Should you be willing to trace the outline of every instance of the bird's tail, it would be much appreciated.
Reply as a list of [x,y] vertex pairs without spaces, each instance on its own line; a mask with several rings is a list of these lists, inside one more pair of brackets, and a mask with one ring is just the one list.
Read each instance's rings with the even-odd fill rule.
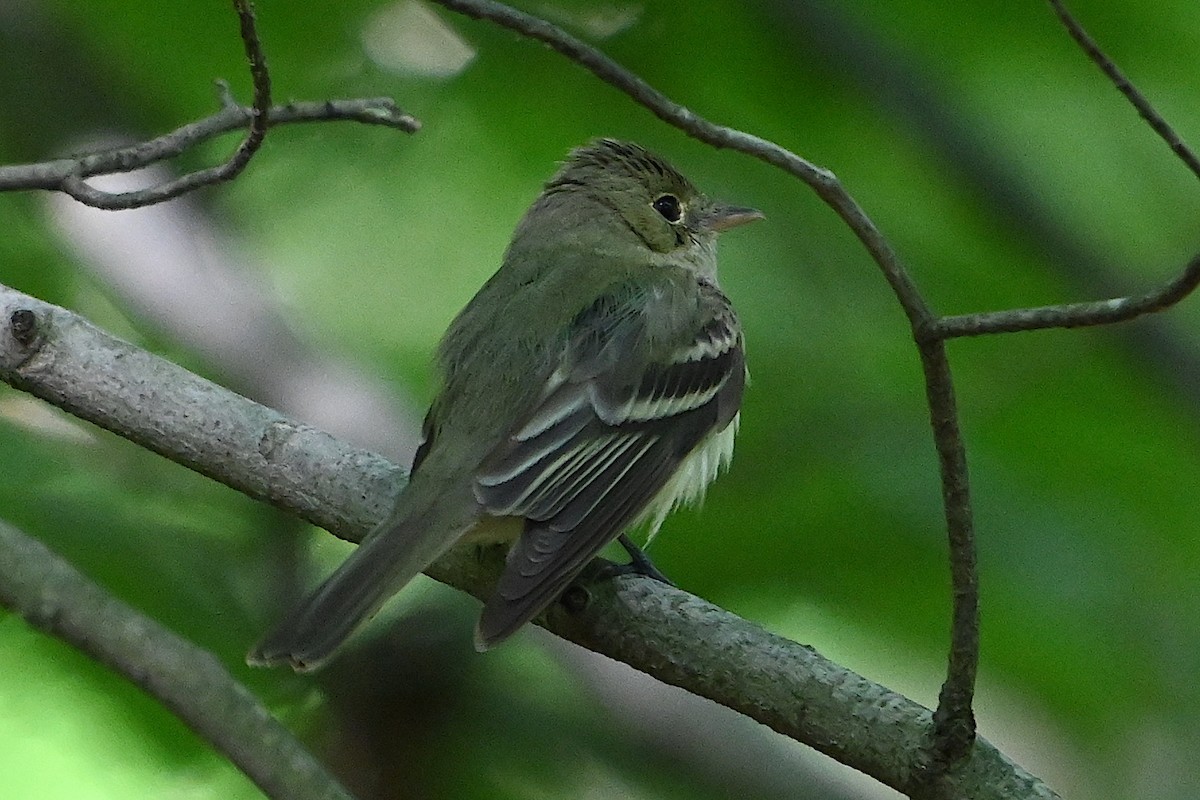
[[253,666],[271,666],[288,663],[297,671],[308,671],[318,668],[360,624],[373,615],[386,600],[450,548],[477,519],[471,501],[456,514],[446,514],[455,505],[437,500],[415,507],[402,497],[400,506],[390,519],[371,532],[354,552],[316,589],[299,605],[290,611],[247,655],[247,663]]

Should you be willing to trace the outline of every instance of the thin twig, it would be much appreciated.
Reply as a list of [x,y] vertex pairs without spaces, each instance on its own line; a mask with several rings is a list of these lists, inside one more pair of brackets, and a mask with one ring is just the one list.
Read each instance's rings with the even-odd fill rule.
[[[1120,297],[1130,285],[1125,265],[1116,263],[1112,253],[1096,251],[1093,240],[1070,228],[1041,195],[1014,172],[977,125],[943,95],[931,73],[909,53],[880,37],[880,32],[837,4],[813,2],[770,2],[765,7],[797,49],[812,54],[850,80],[866,95],[871,105],[894,122],[900,120],[980,192],[978,200],[1042,251],[1049,268],[1059,271],[1068,283],[1089,297]],[[1180,327],[1154,321],[1122,330],[1124,343],[1143,363],[1149,377],[1200,410],[1200,361]]]
[[[82,181],[88,177],[136,170],[174,157],[205,141],[252,124],[254,110],[233,101],[225,84],[218,84],[222,97],[222,108],[211,116],[185,125],[165,135],[139,143],[51,161],[17,165],[0,166],[0,191],[31,190],[65,191],[64,182],[71,182],[76,190],[71,194],[88,205],[106,209],[120,209],[141,207],[173,198],[212,181],[209,169],[183,176],[168,183],[142,190],[116,194],[94,189]],[[411,133],[419,129],[419,122],[399,108],[391,98],[363,98],[291,103],[271,108],[267,116],[272,127],[284,124],[336,121],[347,121],[391,127]]]
[[353,800],[351,796],[283,725],[212,655],[112,596],[38,541],[0,521],[0,602],[25,618],[32,625],[62,639],[118,672],[155,698],[234,763],[269,796],[314,800]]
[[941,317],[936,324],[933,333],[941,339],[1054,328],[1068,328],[1105,325],[1131,320],[1143,315],[1160,311],[1175,305],[1200,285],[1200,253],[1191,259],[1181,273],[1162,286],[1139,296],[1129,296],[1106,300]]
[[1200,158],[1185,144],[1177,133],[1107,55],[1101,49],[1059,0],[1047,0],[1070,35],[1093,62],[1100,68],[1113,84],[1128,100],[1138,113],[1167,144],[1175,154],[1196,176],[1200,178]]
[[252,78],[253,96],[251,124],[246,136],[225,166],[220,180],[230,180],[243,170],[264,140],[268,126],[271,103],[271,79],[257,31],[254,9],[249,0],[232,0],[239,19],[240,33],[244,46]]
[[[253,104],[247,108],[234,102],[227,85],[218,82],[222,109],[209,117],[183,126],[168,134],[137,144],[48,162],[0,167],[0,191],[38,189],[63,192],[84,204],[109,211],[143,207],[178,197],[198,188],[232,179],[244,169],[261,145],[268,127],[285,123],[344,120],[389,126],[411,133],[419,129],[419,121],[400,110],[390,98],[339,100],[271,106],[270,76],[255,25],[254,12],[248,0],[233,0],[253,82]],[[247,134],[228,160],[215,166],[191,172],[174,179],[139,190],[116,193],[101,190],[85,182],[89,177],[133,170],[174,157],[201,142],[239,128],[247,128]]]
[[[1113,324],[1165,309],[1179,302],[1200,284],[1200,255],[1196,255],[1176,277],[1159,287],[1139,296],[1126,296],[1103,300],[941,317],[929,330],[930,336],[941,339],[1056,328],[1069,328]],[[1182,140],[1174,130],[1082,27],[1059,0],[1047,0],[1070,35],[1178,157],[1196,176],[1200,178],[1200,159]]]
[[67,175],[61,181],[58,188],[77,200],[100,209],[115,210],[146,206],[174,198],[200,187],[230,180],[242,172],[261,145],[265,137],[269,117],[271,89],[269,71],[257,32],[254,12],[249,0],[233,0],[234,9],[238,16],[240,33],[247,57],[253,84],[253,100],[247,134],[231,156],[222,164],[183,175],[179,178],[141,190],[119,193],[106,192],[87,184],[82,173],[78,172]]
[[931,774],[939,775],[969,753],[975,738],[976,727],[972,706],[979,659],[980,628],[977,559],[965,448],[961,434],[953,381],[944,341],[924,341],[919,344],[932,426],[938,453],[948,536],[952,594],[952,625],[946,677],[940,691],[934,721]]

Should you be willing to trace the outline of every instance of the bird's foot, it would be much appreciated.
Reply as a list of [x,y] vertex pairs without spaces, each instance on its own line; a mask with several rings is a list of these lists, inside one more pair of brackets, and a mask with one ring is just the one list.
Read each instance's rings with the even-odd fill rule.
[[619,542],[629,555],[630,561],[626,564],[606,563],[597,570],[593,577],[596,580],[611,579],[622,575],[637,574],[672,586],[676,585],[656,567],[642,549],[632,542],[624,533],[617,538]]

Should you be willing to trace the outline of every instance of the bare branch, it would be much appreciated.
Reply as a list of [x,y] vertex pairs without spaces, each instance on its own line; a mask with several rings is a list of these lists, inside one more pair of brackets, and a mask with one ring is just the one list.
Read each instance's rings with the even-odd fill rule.
[[144,206],[178,197],[199,187],[229,180],[240,174],[260,147],[265,137],[268,123],[271,98],[270,76],[257,32],[255,16],[249,0],[233,0],[234,9],[239,19],[239,26],[253,82],[253,104],[250,110],[250,122],[246,136],[226,162],[216,166],[186,174],[177,179],[145,189],[131,192],[111,193],[96,188],[86,183],[83,174],[77,172],[66,175],[57,187],[75,199],[88,205],[107,210],[117,210]]
[[941,762],[931,764],[933,774],[939,774],[969,753],[976,731],[972,706],[979,658],[980,636],[977,560],[967,466],[949,361],[942,341],[919,342],[931,422],[938,454],[949,543],[952,596],[951,640],[946,678],[940,691],[938,706],[933,716],[934,726],[932,755]]
[[1200,253],[1192,258],[1181,273],[1163,286],[1139,296],[1129,296],[1106,300],[942,317],[936,323],[932,333],[936,338],[945,339],[996,333],[1027,331],[1051,328],[1068,328],[1114,324],[1166,309],[1178,303],[1200,285]]
[[[233,99],[226,84],[217,82],[222,108],[211,116],[185,125],[165,135],[132,145],[106,149],[97,152],[32,164],[0,166],[0,191],[32,190],[61,190],[61,183],[72,175],[82,178],[135,170],[172,158],[214,137],[246,127],[253,119],[253,109],[239,104]],[[412,133],[420,129],[420,123],[398,107],[393,99],[381,97],[302,102],[272,107],[268,114],[271,127],[286,124],[336,121],[348,121],[389,127]],[[149,202],[128,204],[131,208],[160,201],[156,199]]]
[[228,162],[219,169],[221,173],[218,180],[229,180],[241,172],[260,147],[266,135],[271,104],[271,84],[270,75],[257,31],[254,10],[249,0],[232,0],[239,19],[240,33],[247,57],[252,78],[253,92],[252,115],[248,133]]
[[122,675],[158,700],[231,760],[269,796],[314,800],[353,800],[351,796],[290,733],[211,653],[193,644],[112,596],[39,542],[0,521],[0,602],[25,618],[32,625],[66,641]]
[[[183,126],[168,134],[132,145],[35,164],[0,166],[0,191],[37,189],[62,192],[87,205],[110,211],[142,207],[172,199],[204,186],[227,181],[241,172],[261,145],[268,127],[288,123],[344,120],[390,127],[412,133],[419,129],[420,122],[400,109],[391,98],[355,99],[297,103],[271,107],[270,77],[256,30],[253,11],[248,0],[233,0],[254,84],[254,102],[249,108],[235,102],[226,83],[218,82],[221,110],[206,118]],[[91,186],[85,180],[98,175],[132,171],[174,157],[208,139],[247,127],[246,136],[227,161],[141,190],[112,193]]]
[[1195,176],[1200,177],[1200,160],[1182,140],[1176,132],[1106,54],[1102,50],[1065,7],[1061,0],[1047,0],[1070,35],[1093,62],[1099,67],[1115,86],[1129,101],[1140,115],[1191,171]]
[[[200,143],[251,124],[254,117],[253,109],[236,103],[229,95],[227,86],[219,84],[222,97],[222,109],[209,117],[188,124],[160,137],[128,146],[108,149],[93,153],[31,164],[0,166],[0,192],[36,189],[66,192],[87,205],[110,210],[141,207],[177,197],[195,188],[212,183],[216,167],[188,174],[164,184],[137,191],[114,194],[95,189],[84,182],[87,177],[134,170],[175,157]],[[363,98],[294,103],[271,108],[267,115],[272,127],[284,124],[333,121],[349,121],[391,127],[411,133],[419,129],[419,121],[401,110],[391,98]]]
[[[1113,324],[1165,309],[1179,302],[1200,284],[1200,255],[1196,255],[1178,276],[1160,287],[1139,296],[1126,296],[1104,300],[941,317],[927,331],[931,337],[942,339],[1053,328],[1069,328]],[[1149,102],[1066,9],[1061,0],[1048,0],[1063,25],[1085,53],[1104,73],[1195,176],[1200,177],[1200,160]]]
[[[402,482],[402,472],[378,456],[354,449],[326,433],[295,422],[264,406],[253,403],[180,367],[106,335],[72,314],[0,286],[0,379],[192,469],[228,484],[231,478],[241,492],[287,509],[318,526],[334,531],[366,529],[389,509]],[[182,416],[165,437],[145,419],[156,410],[160,413],[169,408]],[[372,501],[364,506],[326,503],[321,494],[362,493]],[[149,406],[147,395],[124,383],[131,375],[140,375],[162,393],[153,397],[159,406]],[[342,486],[324,485],[344,474],[356,483]],[[323,460],[343,466],[330,470],[318,467]],[[357,515],[347,518],[342,512],[349,507]]]
[[[657,678],[733,708],[915,797],[1048,798],[1055,794],[979,738],[965,757],[942,775],[928,774],[929,710],[817,655],[812,649],[778,637],[678,589],[639,578],[596,583],[584,612],[574,614],[556,605],[540,624],[568,639],[622,661]],[[0,286],[0,379],[241,491],[295,513],[355,542],[389,513],[401,472],[377,455],[353,449],[106,334],[67,311]],[[499,573],[501,557],[482,562],[470,546],[455,550],[428,570],[432,577],[478,595],[487,591]]]

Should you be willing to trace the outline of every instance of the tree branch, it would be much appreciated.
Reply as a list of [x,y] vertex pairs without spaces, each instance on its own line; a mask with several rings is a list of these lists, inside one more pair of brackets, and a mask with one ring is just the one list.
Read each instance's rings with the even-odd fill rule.
[[[323,432],[294,422],[273,410],[251,402],[172,363],[105,334],[67,312],[0,285],[0,379],[200,473],[235,487],[253,498],[285,508],[312,523],[332,531],[368,529],[389,510],[402,483],[402,472],[376,455],[360,451]],[[361,492],[369,500],[363,504],[326,503],[327,495],[340,497]],[[170,433],[145,417],[166,414],[180,416],[169,423]],[[353,481],[342,485],[327,485],[336,480]],[[137,390],[136,381],[145,382],[145,390]]]
[[268,795],[303,800],[354,800],[351,796],[283,725],[210,653],[184,639],[109,594],[39,542],[0,521],[0,602],[25,618],[32,625],[64,640],[116,671],[154,697],[231,760]]
[[[1179,302],[1200,284],[1200,255],[1196,255],[1176,277],[1159,287],[1139,296],[1125,296],[1104,300],[948,316],[937,319],[927,332],[931,338],[943,339],[1054,328],[1069,328],[1113,324],[1165,309]],[[1101,70],[1155,132],[1194,175],[1200,178],[1200,159],[1090,36],[1059,0],[1047,0],[1057,17],[1082,50]]]
[[883,271],[915,329],[922,328],[932,321],[933,315],[895,252],[865,212],[845,190],[832,172],[814,164],[773,142],[746,132],[711,122],[670,98],[596,49],[547,21],[492,0],[433,0],[438,4],[471,18],[488,20],[541,42],[592,72],[599,79],[611,85],[683,133],[717,148],[729,148],[751,156],[791,174],[809,185],[846,223],[860,240]]
[[[979,738],[963,760],[931,780],[926,766],[931,715],[927,709],[824,658],[810,648],[788,641],[676,588],[638,578],[625,578],[590,586],[591,602],[576,614],[557,604],[540,623],[551,631],[670,683],[733,708],[915,797],[1051,798],[1055,793]],[[356,450],[113,337],[67,311],[0,286],[0,379],[256,498],[265,500],[356,542],[389,513],[402,472],[375,454]],[[432,577],[480,596],[488,590],[498,575],[503,556],[480,560],[470,546],[457,549],[427,571]]]
[[1128,296],[1105,300],[941,317],[935,324],[932,335],[942,339],[1053,328],[1068,328],[1105,325],[1131,320],[1140,316],[1164,310],[1179,302],[1200,285],[1200,253],[1191,259],[1179,275],[1162,286],[1139,296]]
[[[241,172],[262,143],[268,126],[301,122],[346,120],[395,128],[412,134],[420,128],[420,122],[400,109],[390,97],[297,103],[271,107],[270,100],[270,77],[255,28],[253,12],[247,0],[234,0],[254,84],[253,106],[242,106],[233,99],[227,84],[218,82],[221,110],[206,118],[180,127],[171,133],[134,145],[33,164],[0,166],[0,191],[39,189],[63,192],[87,205],[110,211],[142,207],[172,199],[200,187],[229,180]],[[91,186],[86,179],[94,176],[135,170],[176,156],[206,140],[242,128],[249,128],[246,136],[226,163],[188,173],[166,182],[135,191],[110,193]]]
[[941,760],[930,765],[932,774],[938,775],[969,752],[976,730],[972,707],[979,657],[979,595],[977,561],[965,449],[961,434],[954,387],[944,341],[925,341],[919,343],[931,423],[938,453],[945,514],[949,539],[952,597],[951,643],[948,657],[947,676],[941,688],[934,721],[932,757]]
[[227,163],[218,169],[220,173],[218,180],[228,180],[240,173],[260,147],[266,135],[271,104],[271,79],[257,31],[254,10],[249,0],[232,0],[239,19],[239,27],[252,78],[253,94],[251,121],[247,134]]
[[1108,56],[1102,50],[1065,7],[1061,0],[1048,0],[1056,15],[1071,37],[1126,98],[1138,113],[1170,148],[1195,176],[1200,177],[1200,161],[1171,126],[1157,111]]
[[177,179],[134,192],[112,193],[97,189],[86,183],[82,174],[76,172],[65,175],[58,188],[80,202],[99,208],[113,210],[140,207],[174,198],[202,186],[230,180],[240,174],[261,146],[266,134],[271,102],[271,87],[269,71],[257,32],[254,12],[249,0],[233,0],[233,7],[239,18],[239,30],[247,57],[253,85],[253,104],[250,110],[249,128],[245,137],[227,161],[217,166],[186,174]]

